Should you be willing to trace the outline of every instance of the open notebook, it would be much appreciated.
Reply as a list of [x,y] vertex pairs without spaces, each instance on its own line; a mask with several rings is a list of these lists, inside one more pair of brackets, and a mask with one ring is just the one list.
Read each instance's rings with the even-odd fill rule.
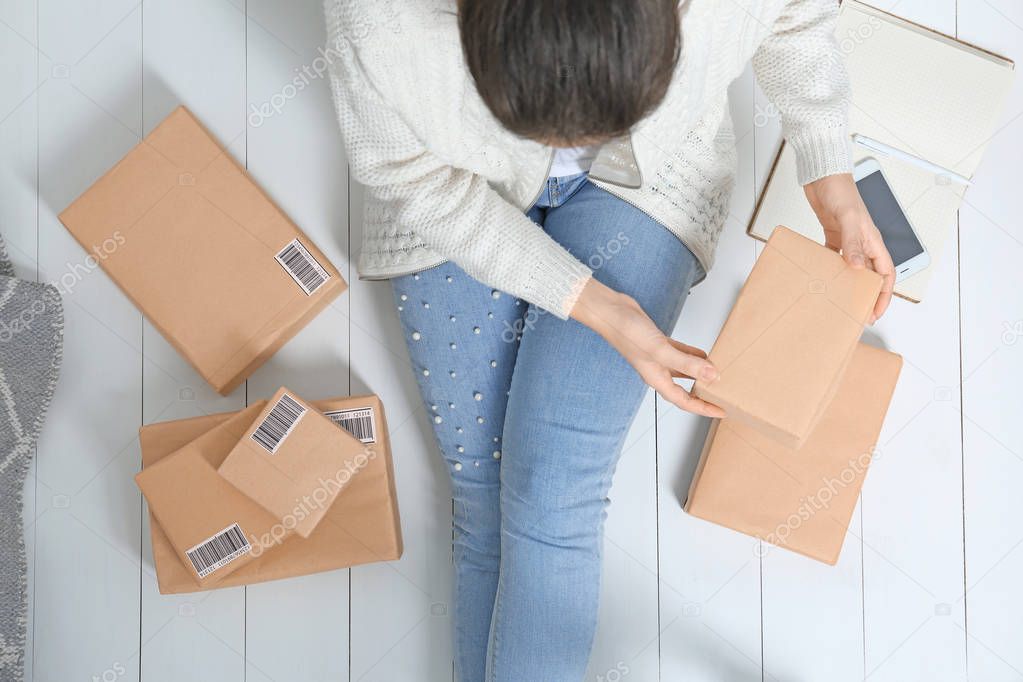
[[[1012,82],[1013,62],[854,0],[844,0],[836,33],[848,65],[853,92],[849,133],[859,133],[971,178],[996,127]],[[871,155],[877,159],[931,257],[931,266],[895,285],[896,294],[915,302],[921,301],[932,272],[939,261],[967,187],[900,160],[853,145],[856,161]],[[752,236],[766,241],[776,225],[783,225],[823,243],[823,231],[797,182],[794,155],[790,147],[783,144],[747,232]]]

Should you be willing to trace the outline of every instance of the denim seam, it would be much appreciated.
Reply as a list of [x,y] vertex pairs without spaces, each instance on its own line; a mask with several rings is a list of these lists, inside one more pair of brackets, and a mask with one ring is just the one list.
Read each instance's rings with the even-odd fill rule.
[[500,618],[503,602],[503,571],[499,573],[496,596],[491,623],[491,643],[489,657],[490,659],[488,667],[489,669],[488,682],[495,682],[497,679],[497,668],[498,656],[500,649],[500,636],[496,626]]

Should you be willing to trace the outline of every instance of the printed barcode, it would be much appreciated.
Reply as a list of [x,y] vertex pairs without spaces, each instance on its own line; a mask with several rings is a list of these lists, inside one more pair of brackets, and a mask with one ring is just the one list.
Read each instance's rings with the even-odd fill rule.
[[312,256],[297,238],[282,248],[275,258],[303,290],[307,295],[311,295],[330,278],[329,274]]
[[285,392],[280,398],[269,413],[257,427],[251,437],[272,455],[306,412],[305,408]]
[[373,408],[356,408],[358,409],[338,410],[323,413],[336,424],[364,443],[372,443],[376,441]]
[[242,555],[251,551],[251,545],[236,522],[211,538],[186,551],[186,554],[201,579]]

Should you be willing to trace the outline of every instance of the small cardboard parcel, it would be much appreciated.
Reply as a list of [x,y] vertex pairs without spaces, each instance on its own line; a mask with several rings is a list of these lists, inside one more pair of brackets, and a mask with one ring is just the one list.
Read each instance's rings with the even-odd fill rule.
[[871,270],[850,268],[838,254],[780,225],[773,233],[751,271],[708,357],[721,374],[714,382],[696,381],[693,394],[723,408],[728,418],[745,423],[789,448],[797,448],[805,441],[836,389],[883,284],[881,277]]
[[361,442],[286,388],[281,388],[266,405],[218,468],[218,473],[236,488],[270,512],[279,520],[294,518],[288,525],[301,537],[308,538],[345,485],[337,480],[365,447]]
[[220,394],[228,394],[348,287],[340,274],[310,239],[284,214],[186,108],[178,107],[133,149],[59,215],[65,227],[162,334]]

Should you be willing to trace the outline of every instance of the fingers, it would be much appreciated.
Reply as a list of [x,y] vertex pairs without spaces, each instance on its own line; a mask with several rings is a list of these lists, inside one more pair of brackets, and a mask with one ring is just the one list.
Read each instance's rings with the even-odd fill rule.
[[854,269],[862,269],[866,268],[869,261],[861,248],[857,244],[849,248],[843,248],[842,255],[847,264]]
[[[856,222],[846,227],[842,232],[842,242],[841,255],[848,265],[855,269],[865,269],[870,261],[864,241],[863,232],[867,227],[860,222]],[[877,229],[870,225],[871,229]]]
[[706,359],[708,357],[706,352],[696,347],[683,343],[672,338],[668,337],[669,342],[677,349],[684,353]]
[[872,324],[883,315],[892,300],[896,274],[894,264],[889,253],[882,243],[880,250],[871,260],[871,264],[874,271],[881,275],[883,279],[881,291],[874,308],[870,322]]
[[[680,370],[673,369],[666,365],[644,378],[649,385],[663,398],[685,411],[713,418],[722,418],[726,415],[721,408],[696,397],[675,382],[672,377],[680,377],[691,378],[702,373],[712,373],[715,379],[719,373],[705,358],[687,354],[680,351],[673,351],[684,358],[688,368]],[[673,350],[677,346],[689,347],[684,344],[672,342]]]
[[872,222],[862,228],[861,248],[859,250],[871,269],[882,276],[882,287],[869,321],[872,325],[885,312],[892,298],[896,276],[895,267],[892,259],[876,226]]
[[848,264],[855,269],[869,268],[882,276],[882,287],[869,320],[870,325],[877,321],[887,309],[892,299],[896,275],[893,261],[876,226],[871,222],[861,227],[859,233],[847,241],[843,248],[843,256]]
[[660,396],[683,410],[691,413],[712,418],[722,418],[726,415],[721,408],[691,395],[691,393],[672,381],[657,381],[657,385],[651,384]]
[[671,373],[678,373],[686,377],[706,381],[712,381],[717,379],[719,375],[718,371],[701,350],[696,354],[681,349],[691,348],[686,345],[668,338],[670,343],[662,347],[656,360]]

